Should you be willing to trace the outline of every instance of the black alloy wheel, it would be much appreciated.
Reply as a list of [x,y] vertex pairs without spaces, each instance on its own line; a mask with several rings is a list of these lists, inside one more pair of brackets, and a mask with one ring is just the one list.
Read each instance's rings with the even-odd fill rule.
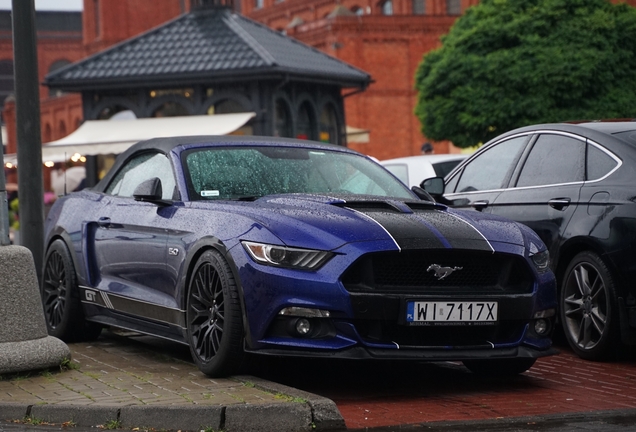
[[201,255],[194,269],[189,286],[187,309],[187,326],[188,340],[194,361],[202,372],[210,376],[217,377],[227,376],[237,371],[243,359],[243,327],[241,310],[237,287],[231,270],[225,259],[216,250],[208,250]]
[[561,318],[565,335],[572,349],[582,358],[592,360],[600,360],[610,355],[612,346],[617,342],[618,331],[616,331],[618,316],[615,287],[610,271],[598,255],[592,252],[583,252],[574,257],[566,271],[560,299]]
[[41,293],[46,325],[49,334],[67,342],[73,342],[95,340],[100,335],[102,327],[97,324],[88,322],[84,319],[84,315],[79,296],[76,273],[70,253],[65,243],[61,240],[57,240],[52,243],[47,252],[45,260]]

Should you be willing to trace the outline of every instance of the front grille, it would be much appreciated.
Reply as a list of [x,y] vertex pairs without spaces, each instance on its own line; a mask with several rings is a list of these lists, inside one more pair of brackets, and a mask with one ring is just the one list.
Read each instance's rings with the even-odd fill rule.
[[[516,255],[452,249],[433,249],[429,250],[372,253],[362,256],[343,274],[342,281],[348,292],[367,292],[417,294],[445,294],[526,293],[532,292],[534,279],[532,273],[524,259]],[[437,277],[432,265],[456,269],[441,280]]]
[[369,320],[359,319],[354,322],[356,330],[363,340],[370,343],[397,343],[401,348],[414,347],[445,348],[490,347],[494,344],[513,343],[517,341],[522,337],[526,322],[513,320],[501,322],[497,325],[485,326],[404,326],[393,322],[381,320]]

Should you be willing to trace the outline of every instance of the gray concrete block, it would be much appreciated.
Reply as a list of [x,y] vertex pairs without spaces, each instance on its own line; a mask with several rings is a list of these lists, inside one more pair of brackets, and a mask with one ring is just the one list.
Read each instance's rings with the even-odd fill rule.
[[344,419],[333,401],[327,398],[291,387],[252,376],[245,375],[243,376],[235,376],[234,378],[243,383],[250,382],[260,389],[274,394],[278,393],[297,398],[306,400],[312,411],[312,418],[315,429],[324,431],[337,429],[345,429],[346,427]]
[[28,249],[21,246],[0,246],[0,373],[11,373],[48,368],[59,365],[66,358],[70,358],[70,350],[63,342],[58,339],[48,336],[44,316],[36,272],[32,254]]
[[0,404],[0,420],[4,421],[21,420],[26,416],[30,405],[25,403],[10,403],[4,402]]
[[152,428],[160,430],[181,430],[198,431],[210,428],[214,430],[220,430],[222,421],[223,408],[219,406],[193,405],[189,406],[173,406],[131,405],[120,408],[120,416],[121,426],[124,428]]
[[93,426],[104,425],[111,421],[117,420],[118,416],[118,407],[113,406],[79,405],[66,405],[47,404],[43,405],[34,405],[31,409],[30,417],[52,423],[59,424],[71,421],[78,426]]
[[323,397],[319,397],[309,401],[312,411],[314,427],[318,431],[341,430],[347,429],[346,428],[345,422],[335,403],[331,400]]
[[302,403],[294,403],[290,402],[286,403],[263,405],[233,405],[226,407],[225,416],[225,426],[223,430],[227,432],[287,432],[312,431],[312,414],[309,405]]
[[0,374],[44,369],[59,366],[65,358],[71,359],[70,350],[66,344],[60,340],[51,336],[47,336],[39,339],[16,342],[10,342],[0,343]]
[[0,343],[30,340],[46,337],[47,333],[37,277],[31,252],[25,247],[12,245],[14,246],[0,246],[0,295],[2,299],[0,303]]

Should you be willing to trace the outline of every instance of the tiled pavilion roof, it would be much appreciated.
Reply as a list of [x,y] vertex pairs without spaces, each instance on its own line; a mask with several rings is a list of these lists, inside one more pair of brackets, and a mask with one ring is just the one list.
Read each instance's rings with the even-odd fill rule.
[[137,86],[141,83],[152,85],[193,84],[225,79],[244,80],[283,77],[336,84],[342,87],[366,87],[371,79],[369,74],[346,63],[224,8],[215,8],[195,11],[181,16],[160,26],[50,74],[45,78],[45,84],[53,88],[72,90],[111,88]]

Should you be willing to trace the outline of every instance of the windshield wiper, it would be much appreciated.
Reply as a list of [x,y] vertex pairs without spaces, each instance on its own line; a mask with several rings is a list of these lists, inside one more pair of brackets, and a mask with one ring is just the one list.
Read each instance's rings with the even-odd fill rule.
[[247,196],[241,196],[233,198],[233,200],[240,201],[254,201],[260,198],[260,196],[253,195],[249,195]]

